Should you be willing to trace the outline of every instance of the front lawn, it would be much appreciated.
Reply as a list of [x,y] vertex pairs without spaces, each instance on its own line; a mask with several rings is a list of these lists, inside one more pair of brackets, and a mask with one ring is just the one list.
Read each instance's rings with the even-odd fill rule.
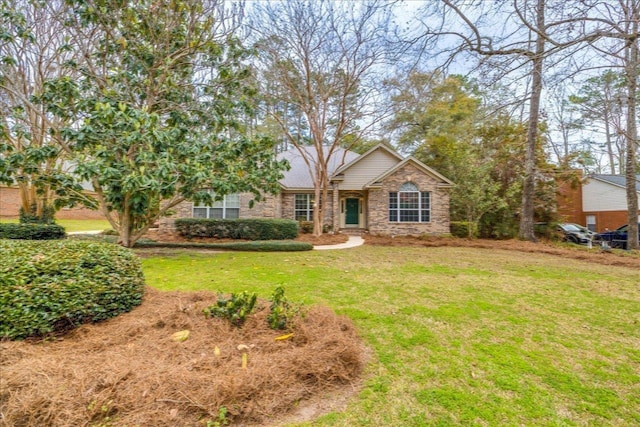
[[344,412],[327,414],[312,424],[322,426],[510,425],[636,425],[640,423],[640,268],[615,267],[549,255],[500,250],[445,247],[433,248],[374,247],[365,245],[356,249],[293,253],[233,253],[205,254],[184,250],[172,255],[151,255],[142,262],[148,284],[162,290],[256,291],[264,299],[276,286],[283,285],[290,299],[308,304],[323,304],[351,317],[374,354],[367,371],[364,387]]

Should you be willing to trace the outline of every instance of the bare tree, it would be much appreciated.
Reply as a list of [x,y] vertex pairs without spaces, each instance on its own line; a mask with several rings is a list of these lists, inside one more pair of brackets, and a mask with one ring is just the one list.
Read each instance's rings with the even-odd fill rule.
[[[43,103],[38,101],[47,80],[69,75],[69,70],[63,65],[78,58],[71,48],[71,34],[66,29],[59,18],[64,8],[64,2],[55,0],[46,2],[36,1],[3,0],[1,4],[3,9],[2,26],[5,33],[0,48],[0,142],[4,143],[2,173],[5,182],[15,182],[20,190],[22,212],[26,213],[35,208],[35,217],[42,218],[48,209],[52,216],[55,181],[63,176],[60,172],[65,166],[65,155],[69,150],[60,137],[60,130],[66,124],[63,119],[48,114]],[[77,197],[83,198],[78,192]]]
[[[297,148],[305,162],[313,180],[315,197],[313,209],[314,235],[321,235],[325,211],[321,200],[327,200],[329,185],[329,167],[340,147],[348,149],[351,142],[356,142],[379,121],[379,111],[375,107],[379,100],[380,79],[371,78],[381,71],[381,64],[391,59],[386,39],[391,21],[391,4],[379,1],[344,2],[292,0],[284,2],[259,3],[255,6],[251,26],[259,40],[257,44],[260,55],[262,72],[261,81],[272,105],[282,103],[287,108],[269,108],[269,115],[280,127],[289,144]],[[299,112],[304,122],[292,126],[285,112],[292,108]],[[307,138],[300,138],[300,128],[308,129]]]
[[626,125],[623,133],[626,144],[625,170],[629,230],[628,235],[628,248],[635,249],[639,247],[638,236],[638,204],[636,175],[640,169],[637,161],[639,147],[638,140],[638,124],[639,118],[637,110],[638,90],[638,81],[640,74],[640,0],[617,0],[616,2],[606,1],[593,1],[591,19],[598,22],[602,29],[599,41],[591,46],[609,62],[611,66],[622,68],[624,75],[626,94],[625,98],[626,116]]
[[518,78],[528,75],[531,79],[525,95],[528,107],[528,122],[521,216],[519,234],[522,239],[535,240],[533,229],[536,173],[536,146],[539,142],[540,107],[543,91],[543,77],[546,70],[569,58],[574,53],[599,37],[598,24],[582,19],[586,15],[590,5],[578,2],[574,4],[554,2],[549,4],[544,0],[515,0],[511,2],[496,2],[444,0],[430,9],[423,20],[425,33],[422,39],[425,43],[424,48],[446,55],[444,65],[450,65],[460,54],[469,53],[480,58],[480,65],[489,67],[492,73],[503,78],[507,75]]

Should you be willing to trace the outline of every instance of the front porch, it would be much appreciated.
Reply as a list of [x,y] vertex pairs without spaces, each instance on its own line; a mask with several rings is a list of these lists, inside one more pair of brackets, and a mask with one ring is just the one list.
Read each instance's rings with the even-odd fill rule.
[[338,219],[337,224],[334,223],[334,231],[339,231],[349,235],[352,230],[354,234],[359,234],[367,230],[367,203],[366,192],[362,191],[336,191],[334,194],[334,213],[333,217]]

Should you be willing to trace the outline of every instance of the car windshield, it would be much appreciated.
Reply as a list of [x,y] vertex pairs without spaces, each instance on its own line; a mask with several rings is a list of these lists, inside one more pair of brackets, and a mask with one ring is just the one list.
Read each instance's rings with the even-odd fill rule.
[[564,228],[562,229],[566,231],[580,232],[582,230],[576,226],[572,224],[565,224],[560,227]]

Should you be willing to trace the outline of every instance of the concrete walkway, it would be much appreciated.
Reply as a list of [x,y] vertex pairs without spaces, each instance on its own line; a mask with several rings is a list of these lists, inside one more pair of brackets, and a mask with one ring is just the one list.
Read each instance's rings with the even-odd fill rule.
[[364,244],[364,239],[360,236],[349,236],[347,242],[339,244],[329,245],[320,245],[312,247],[315,250],[322,250],[341,249],[345,249],[360,246]]
[[93,235],[102,233],[104,231],[102,230],[87,230],[89,231],[84,231],[68,232],[65,234],[72,235],[92,234],[94,234]]

